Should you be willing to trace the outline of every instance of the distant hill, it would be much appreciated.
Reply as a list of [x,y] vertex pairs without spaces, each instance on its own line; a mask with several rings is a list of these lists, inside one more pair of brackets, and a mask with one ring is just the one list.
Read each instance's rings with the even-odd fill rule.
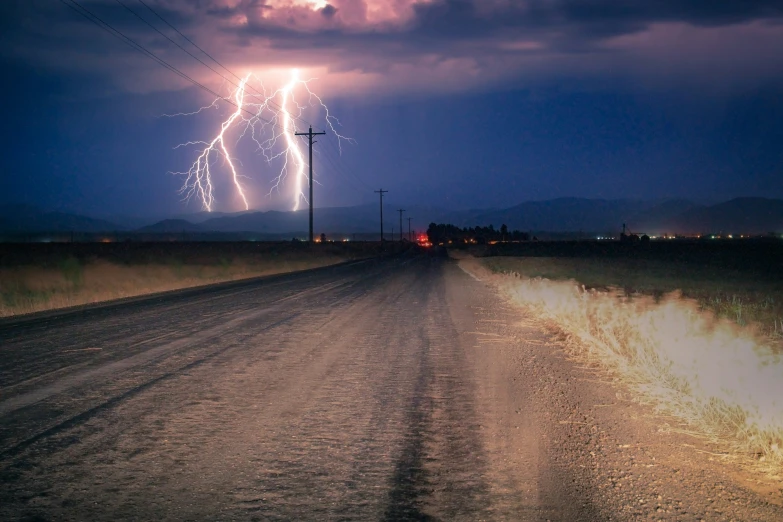
[[646,208],[640,209],[634,214],[628,217],[626,222],[632,232],[645,233],[655,235],[659,235],[664,233],[687,232],[680,228],[679,224],[681,220],[681,216],[687,212],[695,211],[706,207],[687,200],[676,199],[658,203]]
[[[524,203],[507,209],[482,209],[450,211],[435,207],[417,206],[406,206],[403,216],[403,231],[408,232],[407,216],[413,217],[413,229],[424,230],[430,222],[449,223],[462,227],[485,226],[492,223],[496,228],[505,222],[511,229],[559,231],[602,231],[619,230],[624,222],[643,211],[654,207],[653,203],[647,203],[628,200],[594,200],[575,198],[564,198],[555,200]],[[308,228],[308,213],[306,209],[294,212],[271,211],[224,215],[203,221],[199,225],[201,231],[277,233],[304,234]],[[370,204],[350,207],[315,208],[315,224],[316,232],[374,233],[378,231],[380,219],[378,206]],[[399,233],[399,216],[396,206],[384,205],[384,234]],[[685,205],[683,211],[693,205]]]
[[[436,207],[418,206],[406,206],[402,230],[407,233],[407,216],[414,217],[413,228],[422,231],[432,222],[453,224],[460,227],[486,226],[491,224],[497,228],[504,224],[512,229],[554,232],[618,233],[624,223],[634,232],[653,234],[670,233],[764,233],[772,231],[783,231],[783,200],[759,198],[739,198],[715,205],[703,205],[681,199],[658,201],[589,199],[583,198],[561,198],[552,200],[525,202],[505,209],[481,209],[449,211]],[[183,231],[244,232],[302,235],[308,230],[308,213],[306,209],[295,212],[273,211],[217,215],[188,229],[183,220],[176,220],[167,225],[155,224],[159,231],[174,232]],[[376,233],[379,228],[379,207],[369,204],[350,207],[315,208],[315,233]],[[396,206],[384,205],[384,230],[388,238],[393,230],[396,236],[399,232],[399,217]]]
[[192,223],[183,219],[166,219],[151,225],[139,228],[135,231],[145,233],[168,233],[191,232],[201,232],[205,230],[201,225]]
[[124,228],[108,221],[70,213],[42,211],[35,207],[27,205],[10,205],[0,207],[0,231],[8,233],[55,232],[107,232],[124,230]]
[[221,217],[234,217],[246,214],[257,213],[258,211],[250,210],[252,211],[228,212],[218,212],[220,211],[208,212],[202,210],[194,213],[182,214],[171,216],[170,219],[181,219],[192,223],[199,224],[209,220]]
[[[432,222],[453,224],[460,227],[487,226],[491,224],[498,229],[504,223],[511,229],[557,233],[619,233],[624,222],[632,232],[653,234],[670,233],[735,233],[764,234],[768,232],[783,232],[783,200],[760,198],[738,198],[715,205],[702,205],[686,200],[651,201],[560,198],[551,200],[526,202],[504,209],[482,209],[451,211],[429,206],[405,206],[402,228],[405,234],[408,229],[407,217],[413,217],[412,229],[422,232]],[[140,233],[248,233],[303,237],[308,231],[308,210],[297,211],[244,212],[231,214],[214,214],[200,213],[191,215],[197,222],[182,218],[167,219],[133,230]],[[127,229],[109,221],[61,212],[44,212],[30,205],[0,206],[0,232],[8,233],[55,232],[100,232],[122,231]],[[315,208],[315,233],[377,234],[380,227],[379,206],[371,204],[348,207]],[[396,238],[400,231],[398,206],[384,205],[384,232],[388,239],[393,229]]]
[[[309,213],[307,209],[296,211],[273,211],[244,213],[237,215],[227,215],[203,221],[200,225],[203,230],[221,232],[247,232],[305,234],[309,227]],[[321,232],[334,233],[377,233],[380,228],[380,207],[372,204],[348,207],[338,207],[316,208],[314,214],[315,230],[317,234]],[[406,211],[403,216],[403,230],[407,233],[408,226],[407,217],[411,216],[413,220],[412,228],[422,230],[426,228],[430,221],[448,219],[450,213],[434,207],[406,206]],[[399,234],[399,215],[395,206],[384,205],[384,232],[388,236],[394,228],[395,234]]]
[[278,232],[300,232],[308,229],[308,214],[300,211],[294,212],[266,211],[268,212],[254,212],[237,215],[229,215],[211,218],[203,221],[198,225],[204,230],[215,232],[259,232],[263,233]]
[[612,200],[573,198],[561,198],[552,200],[527,202],[505,209],[492,211],[472,217],[473,225],[485,225],[492,224],[497,227],[505,223],[510,229],[558,232],[572,232],[581,231],[599,232],[617,230],[631,217],[650,207],[650,203],[628,200]]
[[675,219],[674,226],[679,231],[694,233],[737,233],[764,234],[770,232],[783,232],[783,200],[762,198],[737,198],[726,202],[706,207],[695,207],[684,212]]
[[653,234],[670,233],[709,233],[764,234],[770,232],[783,232],[783,200],[760,198],[738,198],[715,205],[700,205],[688,200],[671,200],[660,202],[649,202],[634,200],[610,200],[571,198],[561,198],[547,201],[526,202],[510,208],[469,215],[454,216],[449,222],[458,226],[493,225],[497,227],[505,223],[510,229],[556,232],[619,232],[624,223],[634,232]]

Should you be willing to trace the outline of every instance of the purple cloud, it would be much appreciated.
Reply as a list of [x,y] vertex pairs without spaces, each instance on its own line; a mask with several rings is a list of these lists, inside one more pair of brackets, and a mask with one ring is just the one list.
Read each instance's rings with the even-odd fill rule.
[[[783,72],[783,26],[783,6],[777,0],[620,2],[605,0],[233,0],[146,0],[156,11],[235,72],[254,71],[263,75],[295,66],[320,79],[320,88],[330,95],[383,94],[406,92],[455,92],[513,86],[521,89],[571,78],[596,83],[620,80],[647,87],[671,88],[725,85],[732,89],[782,80]],[[106,74],[121,88],[138,91],[180,89],[189,85],[128,48],[123,47],[57,2],[40,5],[33,3],[0,7],[10,43],[4,53],[40,66]],[[218,90],[225,81],[183,53],[115,3],[104,0],[83,0],[82,4],[197,80]],[[129,7],[174,38],[179,38],[136,0],[123,0]]]

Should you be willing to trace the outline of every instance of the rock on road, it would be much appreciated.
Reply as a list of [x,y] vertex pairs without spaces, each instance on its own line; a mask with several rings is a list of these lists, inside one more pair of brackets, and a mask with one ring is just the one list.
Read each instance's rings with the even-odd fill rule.
[[[592,473],[594,449],[608,446],[598,431],[582,429],[595,419],[572,416],[578,406],[553,387],[572,378],[569,368],[549,372],[552,361],[537,362],[502,325],[513,319],[497,296],[444,257],[412,256],[361,261],[299,273],[179,292],[95,308],[0,323],[0,515],[1,520],[579,520],[634,519],[638,513],[618,504],[624,497],[603,494],[602,473]],[[685,520],[698,515],[666,500],[650,511]],[[540,348],[545,334],[530,329],[525,335],[526,346]],[[754,514],[766,518],[777,506],[756,501]],[[538,368],[526,375],[520,368]]]

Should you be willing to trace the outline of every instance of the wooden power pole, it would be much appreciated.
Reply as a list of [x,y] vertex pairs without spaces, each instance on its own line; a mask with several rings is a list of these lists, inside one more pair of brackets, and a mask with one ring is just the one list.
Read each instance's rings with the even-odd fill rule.
[[400,235],[400,242],[404,241],[403,240],[403,234],[402,219],[402,215],[405,210],[406,209],[399,209],[397,210],[400,214],[400,229],[399,227]]
[[313,138],[318,135],[325,135],[325,132],[314,132],[311,125],[307,133],[295,133],[296,136],[304,136],[308,137],[309,145],[309,241],[312,245],[314,241],[313,220],[313,144],[316,143]]
[[387,190],[383,190],[382,188],[379,190],[374,192],[380,194],[380,226],[381,242],[385,241],[384,240],[383,227],[383,195],[389,191]]

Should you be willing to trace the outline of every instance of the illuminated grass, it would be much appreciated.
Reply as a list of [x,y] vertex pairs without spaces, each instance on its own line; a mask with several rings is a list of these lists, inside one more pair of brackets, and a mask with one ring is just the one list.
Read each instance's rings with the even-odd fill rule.
[[[677,416],[690,425],[693,432],[731,445],[738,452],[751,455],[778,470],[783,463],[783,364],[780,355],[780,341],[760,334],[758,329],[740,326],[732,315],[737,313],[739,300],[727,301],[720,295],[735,295],[737,280],[714,283],[710,295],[709,276],[692,270],[669,267],[664,273],[650,270],[638,275],[633,288],[616,288],[608,283],[629,280],[632,270],[625,260],[606,261],[590,259],[540,259],[498,259],[462,260],[463,267],[495,285],[514,302],[531,312],[543,325],[564,334],[567,349],[572,356],[601,365],[634,390],[639,400],[653,403],[661,411]],[[740,317],[748,321],[757,319],[777,303],[774,284],[765,288],[752,288],[758,307],[743,307]],[[700,288],[701,300],[686,298],[674,289],[685,285],[691,293]],[[559,280],[529,277],[544,273]],[[579,272],[579,281],[565,278]],[[581,281],[590,281],[594,289],[584,287]],[[516,272],[507,271],[512,265],[520,269]],[[723,318],[710,311],[715,309]]]
[[187,263],[175,258],[160,262],[130,263],[119,263],[102,260],[83,262],[71,257],[51,266],[25,266],[0,268],[0,316],[8,316],[92,303],[241,279],[318,267],[340,262],[347,259],[336,255],[307,255],[286,254],[249,258],[236,258],[222,257],[210,263]]
[[731,320],[742,326],[752,327],[762,334],[777,338],[783,338],[783,282],[760,277],[755,274],[710,266],[698,266],[681,263],[640,259],[564,258],[540,257],[520,258],[508,257],[484,258],[484,264],[494,272],[515,272],[531,278],[541,277],[556,281],[576,280],[588,289],[620,288],[628,296],[646,295],[655,298],[674,292],[680,292],[684,298],[695,300],[701,310],[713,312],[719,317]]

